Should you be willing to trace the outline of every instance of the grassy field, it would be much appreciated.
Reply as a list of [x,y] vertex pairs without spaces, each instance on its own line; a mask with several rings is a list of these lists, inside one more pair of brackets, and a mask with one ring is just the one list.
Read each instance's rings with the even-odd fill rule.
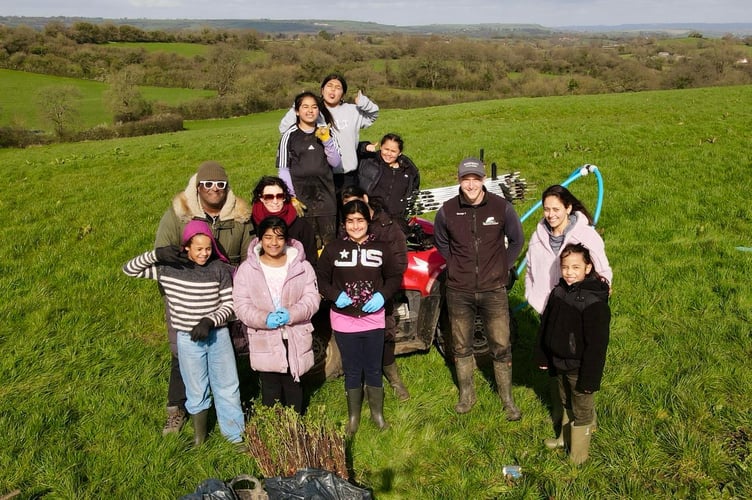
[[[24,128],[50,130],[50,126],[44,122],[37,99],[37,91],[42,87],[71,85],[78,88],[82,95],[79,105],[78,127],[82,129],[92,127],[99,124],[112,122],[112,115],[106,109],[103,103],[103,94],[107,88],[107,84],[99,82],[70,78],[66,78],[4,69],[0,69],[0,126],[14,124]],[[174,105],[208,96],[214,95],[215,91],[152,87],[139,87],[144,99]]]
[[[385,132],[398,132],[405,139],[405,151],[421,170],[424,188],[453,184],[458,160],[482,149],[503,170],[517,170],[533,184],[533,199],[516,207],[521,214],[547,186],[561,181],[584,162],[601,166],[606,185],[605,206],[599,223],[614,272],[612,337],[602,391],[596,396],[600,428],[593,438],[590,460],[581,468],[572,467],[564,454],[546,450],[541,441],[552,434],[547,405],[547,379],[531,365],[531,344],[538,319],[527,309],[517,315],[521,332],[514,353],[514,395],[523,415],[522,422],[506,423],[500,401],[480,372],[476,374],[479,402],[467,416],[453,413],[457,395],[450,370],[435,350],[401,357],[398,361],[413,399],[401,404],[388,392],[385,412],[392,429],[381,434],[365,419],[350,449],[354,476],[380,499],[422,498],[752,498],[752,316],[752,253],[738,249],[752,247],[752,209],[748,187],[752,181],[752,86],[679,91],[494,101],[404,111],[386,109],[362,138],[376,140]],[[193,490],[202,479],[259,473],[252,456],[240,456],[214,432],[202,449],[192,449],[190,429],[177,436],[161,437],[169,361],[161,303],[154,283],[126,278],[119,269],[126,260],[151,247],[160,216],[202,160],[215,159],[226,165],[234,190],[246,198],[260,175],[273,172],[281,111],[232,120],[188,122],[186,132],[93,143],[64,144],[0,152],[5,181],[0,206],[9,217],[0,246],[1,327],[0,496],[18,489],[22,498],[175,498]],[[346,414],[342,379],[311,388],[310,411],[324,411],[335,425],[343,426]],[[570,187],[591,208],[594,202],[595,182],[585,177]],[[504,478],[501,471],[506,464],[521,464],[524,476],[515,482]],[[512,302],[522,301],[522,282],[512,290]],[[524,224],[528,236],[536,221]]]

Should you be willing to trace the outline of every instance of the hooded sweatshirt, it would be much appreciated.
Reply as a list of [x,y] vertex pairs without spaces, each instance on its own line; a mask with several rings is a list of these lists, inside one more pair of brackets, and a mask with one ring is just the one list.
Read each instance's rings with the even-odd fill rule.
[[541,321],[537,345],[534,357],[539,366],[548,366],[551,375],[576,371],[578,373],[577,390],[581,392],[593,392],[599,390],[605,364],[610,328],[610,309],[608,303],[609,285],[592,273],[582,281],[569,286],[563,278],[551,293]]

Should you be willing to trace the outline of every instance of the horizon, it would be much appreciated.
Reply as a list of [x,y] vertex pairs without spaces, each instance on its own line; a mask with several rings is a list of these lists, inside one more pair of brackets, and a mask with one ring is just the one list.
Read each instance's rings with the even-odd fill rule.
[[240,0],[232,0],[217,5],[205,0],[101,0],[95,3],[71,0],[62,7],[57,0],[40,0],[32,4],[20,3],[7,7],[6,17],[40,17],[45,18],[64,17],[97,18],[112,20],[202,20],[211,21],[234,20],[301,21],[319,22],[350,21],[401,27],[443,25],[521,24],[549,27],[649,25],[745,24],[752,23],[752,15],[747,0],[721,0],[710,4],[702,0],[681,1],[676,0],[660,3],[645,0],[629,3],[604,0],[547,0],[543,3],[517,2],[490,0],[473,0],[462,3],[446,0],[406,2],[399,0],[366,1],[356,4],[337,1],[323,16],[317,5],[297,0],[282,0],[266,5],[246,5]]

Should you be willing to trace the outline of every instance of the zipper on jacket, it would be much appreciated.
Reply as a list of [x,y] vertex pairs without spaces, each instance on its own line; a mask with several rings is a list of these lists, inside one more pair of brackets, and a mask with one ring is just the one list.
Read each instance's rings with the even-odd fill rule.
[[476,288],[477,290],[479,279],[479,248],[477,232],[477,211],[475,207],[472,207],[472,224],[473,238],[473,242],[475,253],[475,270]]

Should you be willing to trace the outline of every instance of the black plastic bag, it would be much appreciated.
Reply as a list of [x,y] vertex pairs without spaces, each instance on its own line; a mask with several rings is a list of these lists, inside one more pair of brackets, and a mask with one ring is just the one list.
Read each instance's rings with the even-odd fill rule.
[[202,481],[193,493],[185,495],[179,498],[179,500],[240,500],[231,486],[227,483],[219,479],[213,478]]
[[252,476],[246,474],[242,474],[227,482],[214,478],[204,480],[196,489],[194,493],[180,497],[179,500],[249,500],[266,499],[267,496],[259,480]]
[[314,468],[301,469],[292,477],[273,477],[264,480],[264,486],[270,500],[372,500],[372,495],[368,490],[355,486],[331,472]]

